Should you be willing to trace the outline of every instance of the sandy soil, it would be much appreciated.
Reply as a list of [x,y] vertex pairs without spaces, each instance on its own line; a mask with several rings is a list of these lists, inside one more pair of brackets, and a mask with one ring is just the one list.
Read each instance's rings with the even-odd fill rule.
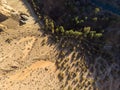
[[[1,22],[0,23],[0,27],[4,31],[0,32],[0,90],[59,90],[60,86],[60,83],[57,77],[56,67],[54,62],[55,56],[56,51],[54,50],[54,46],[50,46],[49,44],[42,44],[47,42],[44,42],[49,38],[45,37],[42,37],[42,33],[39,31],[40,29],[39,25],[36,22],[35,24],[36,20],[34,14],[27,9],[30,7],[26,7],[22,1],[20,0],[7,0],[8,4],[13,7],[16,13],[12,14],[9,18]],[[23,13],[27,15],[28,17],[28,21],[27,19],[26,24],[20,26],[19,24],[19,20],[20,18],[18,14],[20,13]],[[33,17],[34,15],[34,19]]]
[[[105,59],[101,55],[97,58],[95,58],[95,63],[88,65],[88,62],[84,60],[84,56],[83,56],[79,53],[74,52],[74,51],[67,56],[67,54],[64,59],[59,59],[56,57],[60,55],[60,51],[58,52],[57,44],[52,45],[50,38],[44,34],[40,26],[37,22],[39,21],[31,8],[28,3],[24,0],[6,0],[8,2],[4,0],[0,0],[0,90],[119,90],[120,85],[119,70],[119,62],[117,64],[116,62],[112,63],[107,63],[111,60]],[[107,37],[106,37],[108,41],[107,42],[114,46],[120,45],[119,42],[119,38],[120,34],[118,29],[115,33],[114,30],[113,31],[108,33]],[[114,51],[111,49],[107,51],[110,52],[110,55],[116,56],[119,56],[119,49],[114,48]],[[113,29],[117,26],[112,25]],[[25,16],[22,17],[21,18],[21,14]],[[120,28],[119,27],[120,25],[115,24]],[[114,61],[117,58],[113,58]],[[23,17],[24,17],[25,20],[23,20]],[[119,61],[119,57],[118,57],[118,61]],[[22,22],[22,24],[19,23]]]

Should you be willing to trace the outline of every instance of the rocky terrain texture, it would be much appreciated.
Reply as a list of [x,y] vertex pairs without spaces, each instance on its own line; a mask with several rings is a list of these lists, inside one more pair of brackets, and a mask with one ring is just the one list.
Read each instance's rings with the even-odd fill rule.
[[55,52],[54,46],[52,46],[45,44],[47,40],[46,36],[43,37],[42,32],[39,31],[40,29],[39,25],[37,24],[35,19],[29,10],[26,6],[22,1],[23,0],[0,0],[0,90],[59,90],[60,86],[60,83],[57,77],[56,67],[54,62]]
[[[59,53],[58,44],[54,44],[50,38],[45,34],[41,27],[43,27],[37,23],[38,21],[37,17],[34,13],[29,3],[25,2],[28,0],[0,0],[0,90],[120,90],[120,36],[120,32],[119,30],[120,26],[120,22],[118,22],[112,25],[109,28],[105,29],[109,31],[105,34],[105,41],[106,41],[105,45],[103,49],[103,52],[108,52],[101,55],[100,55],[96,58],[94,58],[95,60],[96,61],[89,64],[89,59],[85,58],[85,56],[80,56],[80,53],[73,52],[63,58],[62,59],[58,57],[60,52]],[[44,10],[45,14],[50,14],[50,11],[56,8],[60,8],[62,4],[63,0],[59,3],[55,0],[38,0],[41,1],[44,5]],[[81,58],[76,58],[79,57]]]

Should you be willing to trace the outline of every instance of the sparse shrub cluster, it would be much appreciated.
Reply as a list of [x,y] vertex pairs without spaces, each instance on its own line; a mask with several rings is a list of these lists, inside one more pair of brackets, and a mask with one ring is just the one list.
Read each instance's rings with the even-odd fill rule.
[[[61,52],[59,53],[60,59],[56,61],[57,68],[62,71],[58,74],[58,77],[60,80],[61,81],[65,79],[65,76],[67,76],[67,80],[73,80],[72,84],[74,85],[76,84],[77,85],[75,89],[74,90],[81,90],[86,81],[82,82],[83,80],[83,76],[85,75],[80,75],[79,74],[80,78],[76,78],[77,74],[73,72],[80,72],[80,70],[83,72],[87,72],[87,68],[89,67],[84,65],[86,64],[81,64],[82,60],[81,58],[78,62],[74,63],[71,63],[76,60],[77,57],[85,58],[85,56],[89,56],[86,58],[89,59],[88,61],[92,66],[91,61],[92,63],[95,62],[90,60],[96,60],[94,58],[99,56],[101,54],[102,56],[102,54],[106,55],[107,58],[108,56],[106,54],[101,51],[101,49],[104,45],[104,31],[111,23],[112,22],[117,20],[110,15],[112,14],[101,12],[101,9],[88,3],[84,3],[84,5],[81,1],[83,0],[65,0],[64,7],[62,7],[62,11],[60,10],[59,9],[57,13],[56,10],[51,11],[50,16],[49,14],[47,15],[43,14],[44,10],[42,7],[42,5],[38,1],[40,0],[32,0],[32,4],[38,17],[41,17],[39,18],[40,20],[42,16],[42,20],[44,24],[44,30],[51,38],[52,36],[52,40],[59,44]],[[67,54],[71,54],[68,52],[78,52],[78,54],[79,55],[75,56],[73,54],[72,59],[67,58],[68,59],[64,59]],[[86,85],[91,85],[95,82],[87,82]],[[67,90],[73,90],[72,87],[69,85]],[[76,67],[76,70],[72,71],[70,71],[72,67]],[[45,44],[45,41],[43,41],[43,44]],[[56,15],[59,13],[61,15]],[[94,89],[90,89],[91,87],[88,89],[92,90]],[[77,83],[77,82],[81,82],[82,83]],[[65,84],[66,85],[68,82],[65,83]],[[69,65],[72,64],[71,66]]]
[[[79,0],[65,0],[63,4],[62,11],[60,9],[59,12],[53,11],[51,11],[50,15],[45,15],[41,12],[44,12],[44,10],[41,5],[37,0],[32,0],[31,3],[33,6],[37,15],[39,15],[41,14],[44,25],[44,29],[46,33],[51,34],[51,35],[55,41],[55,42],[60,43],[60,42],[62,43],[61,47],[63,48],[68,47],[66,48],[71,47],[71,50],[74,50],[74,47],[83,51],[84,50],[85,54],[87,50],[87,54],[91,53],[96,53],[101,47],[103,43],[103,32],[105,28],[109,25],[112,20],[111,16],[103,13],[103,11],[101,15],[101,9],[92,5],[89,3],[80,4],[83,3]],[[57,15],[57,13],[59,13],[62,15]],[[54,16],[53,12],[56,14]],[[60,17],[55,17],[55,16],[59,16]],[[67,42],[67,43],[65,42],[66,40]],[[53,16],[51,16],[52,14]],[[89,53],[88,52],[89,50]]]
[[53,34],[55,33],[57,36],[57,34],[63,36],[64,36],[68,37],[66,36],[71,37],[81,37],[86,38],[84,37],[89,38],[97,38],[102,37],[102,33],[101,32],[99,33],[94,30],[91,30],[91,27],[89,26],[82,28],[82,30],[81,31],[72,29],[68,30],[65,29],[64,26],[61,26],[55,27],[54,21],[51,20],[45,17],[44,20],[45,26],[45,30],[48,31]]

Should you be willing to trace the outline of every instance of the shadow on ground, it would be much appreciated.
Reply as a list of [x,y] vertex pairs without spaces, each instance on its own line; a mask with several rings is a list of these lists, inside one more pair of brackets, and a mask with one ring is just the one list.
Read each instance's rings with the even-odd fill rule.
[[[58,76],[59,80],[63,82],[63,85],[60,87],[63,88],[66,90],[98,90],[96,89],[103,90],[119,90],[120,88],[120,77],[119,79],[120,73],[120,55],[119,57],[120,49],[120,43],[119,41],[118,46],[108,45],[104,45],[102,48],[98,49],[91,46],[87,46],[81,45],[77,46],[77,43],[76,45],[74,44],[78,41],[71,40],[73,39],[62,38],[58,41],[55,40],[54,36],[48,34],[42,30],[39,30],[43,33],[42,37],[48,35],[48,38],[47,43],[42,43],[52,46],[50,45],[55,45],[55,48],[59,53],[56,54],[57,59],[56,59],[55,63],[56,61],[57,70],[59,70],[59,72]],[[33,13],[34,10],[32,9],[27,1],[23,1],[26,6],[32,14],[32,15],[35,19],[37,22],[37,16],[34,14]],[[104,43],[108,44],[107,42]],[[117,30],[116,33],[118,32]],[[92,51],[89,50],[91,49]],[[108,32],[107,34],[109,34]],[[107,39],[106,37],[105,39]],[[82,47],[84,48],[81,48]]]

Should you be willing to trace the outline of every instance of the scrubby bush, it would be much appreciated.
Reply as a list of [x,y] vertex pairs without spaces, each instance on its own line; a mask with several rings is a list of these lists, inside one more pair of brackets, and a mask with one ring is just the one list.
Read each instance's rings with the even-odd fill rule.
[[98,14],[96,13],[100,12],[100,8],[95,8],[95,13]]
[[[52,36],[53,36],[53,40],[58,43],[64,43],[64,41],[67,41],[66,45],[62,45],[62,47],[76,47],[77,49],[84,50],[84,53],[89,51],[86,51],[89,49],[91,53],[95,51],[93,50],[96,48],[100,48],[98,44],[100,44],[100,46],[102,46],[103,38],[103,29],[105,29],[110,23],[114,19],[109,19],[110,15],[109,15],[102,13],[101,15],[101,10],[92,5],[88,4],[83,5],[85,4],[79,5],[81,4],[80,0],[65,0],[61,8],[61,10],[59,10],[60,16],[59,14],[57,18],[55,17],[57,13],[55,9],[55,12],[54,12],[54,8],[50,11],[56,13],[55,14],[55,16],[53,13],[51,17],[51,13],[47,15],[41,12],[45,9],[41,7],[43,6],[38,6],[42,4],[36,0],[32,0],[32,3],[35,8],[33,9],[37,9],[40,14],[40,11],[43,17],[42,19],[44,23],[45,29],[44,27],[45,31],[46,32]],[[70,44],[71,43],[73,44]]]

